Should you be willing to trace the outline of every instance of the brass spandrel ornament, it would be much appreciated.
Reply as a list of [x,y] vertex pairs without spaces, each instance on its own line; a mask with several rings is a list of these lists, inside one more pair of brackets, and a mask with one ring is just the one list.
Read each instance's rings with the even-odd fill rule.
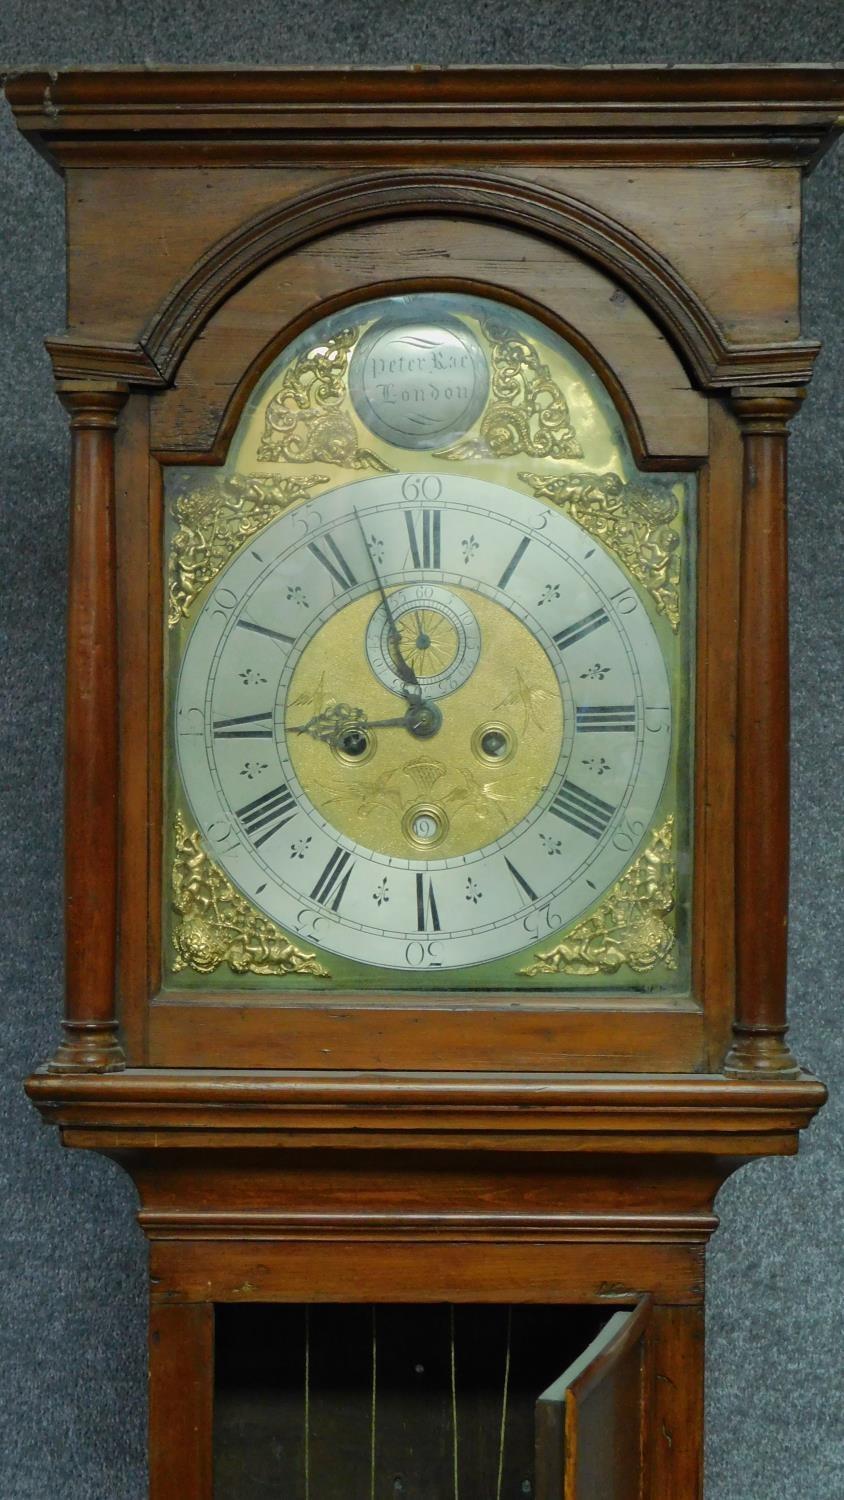
[[581,459],[583,451],[572,423],[566,396],[532,342],[507,323],[485,319],[480,325],[489,345],[491,369],[491,395],[476,437],[464,439],[441,451],[440,456],[452,461],[519,456],[554,459]]
[[175,851],[172,869],[172,904],[175,917],[172,934],[174,973],[188,968],[207,975],[225,964],[235,974],[252,974],[266,976],[298,975],[326,979],[331,975],[312,953],[296,947],[278,926],[255,909],[233,886],[202,847],[200,833],[190,831],[180,812],[174,822]]
[[217,478],[203,476],[197,483],[184,483],[173,503],[174,531],[169,548],[169,626],[174,627],[186,616],[197,597],[218,574],[241,545],[289,507],[310,497],[314,490],[329,482],[327,475],[315,474],[295,478],[236,473]]
[[528,977],[561,974],[586,976],[617,973],[623,965],[637,973],[648,973],[661,963],[668,971],[677,969],[677,941],[674,916],[676,904],[676,864],[674,854],[674,819],[670,816],[652,834],[644,850],[593,913],[575,926],[555,948],[534,954],[536,962],[518,971]]
[[280,384],[265,407],[263,434],[258,447],[258,460],[262,462],[299,464],[322,463],[352,470],[390,471],[389,465],[373,451],[360,446],[357,430],[348,410],[348,370],[350,357],[360,336],[359,328],[349,327],[301,353],[286,369]]
[[540,474],[520,472],[518,478],[529,487],[536,498],[565,509],[588,531],[616,554],[635,578],[644,585],[660,614],[664,615],[674,632],[678,630],[680,618],[680,565],[681,539],[678,522],[679,502],[670,485],[650,484],[640,478],[627,482],[614,473],[604,474],[569,472],[561,474]]

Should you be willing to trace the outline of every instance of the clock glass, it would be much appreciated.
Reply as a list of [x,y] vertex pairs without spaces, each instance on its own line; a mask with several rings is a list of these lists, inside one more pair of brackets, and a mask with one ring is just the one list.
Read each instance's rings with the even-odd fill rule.
[[469,295],[423,294],[369,301],[334,314],[306,330],[269,365],[248,399],[223,468],[170,468],[167,473],[168,659],[166,930],[168,979],[175,987],[420,989],[681,990],[687,987],[693,476],[637,469],[617,410],[594,366],[559,334],[521,309]]

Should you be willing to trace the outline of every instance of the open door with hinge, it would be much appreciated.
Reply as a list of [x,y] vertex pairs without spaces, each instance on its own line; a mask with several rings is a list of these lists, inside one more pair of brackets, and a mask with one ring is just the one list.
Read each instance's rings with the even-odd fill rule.
[[646,1296],[634,1309],[617,1312],[577,1359],[537,1398],[535,1424],[535,1500],[645,1500],[645,1406],[647,1338],[652,1300]]

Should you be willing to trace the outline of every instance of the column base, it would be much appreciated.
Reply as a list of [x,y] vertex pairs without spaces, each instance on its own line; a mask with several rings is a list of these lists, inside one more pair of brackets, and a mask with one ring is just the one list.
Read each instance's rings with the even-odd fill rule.
[[47,1065],[47,1071],[56,1074],[96,1073],[109,1073],[125,1070],[126,1060],[118,1036],[117,1022],[64,1021],[65,1036],[56,1053]]
[[723,1071],[726,1077],[745,1079],[752,1076],[786,1080],[794,1079],[800,1076],[801,1069],[789,1048],[781,1032],[759,1031],[735,1027],[733,1043],[726,1058]]

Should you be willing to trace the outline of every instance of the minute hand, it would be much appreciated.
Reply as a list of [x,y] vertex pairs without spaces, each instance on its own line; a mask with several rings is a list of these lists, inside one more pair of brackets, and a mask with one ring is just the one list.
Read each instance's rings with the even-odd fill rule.
[[[421,700],[421,686],[414,670],[406,661],[401,651],[400,634],[369,543],[357,509],[353,507],[355,515],[374,576],[380,592],[389,627],[389,639],[394,652],[397,674],[404,683],[415,688],[417,695]],[[410,700],[410,695],[403,690],[404,696]]]

